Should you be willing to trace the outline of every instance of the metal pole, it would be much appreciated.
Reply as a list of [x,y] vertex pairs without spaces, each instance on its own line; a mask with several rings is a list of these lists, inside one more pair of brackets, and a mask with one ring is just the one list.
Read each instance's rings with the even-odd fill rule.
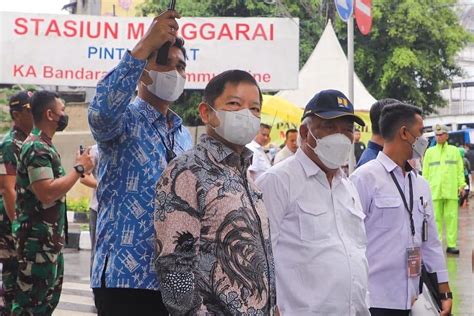
[[348,55],[348,96],[351,102],[354,103],[354,20],[353,15],[351,15],[348,20],[348,25],[347,29],[348,33],[347,35]]
[[[348,67],[348,97],[352,104],[354,104],[354,20],[352,14],[347,21],[347,35]],[[352,146],[349,161],[349,175],[354,171],[356,160],[355,162],[354,146]]]

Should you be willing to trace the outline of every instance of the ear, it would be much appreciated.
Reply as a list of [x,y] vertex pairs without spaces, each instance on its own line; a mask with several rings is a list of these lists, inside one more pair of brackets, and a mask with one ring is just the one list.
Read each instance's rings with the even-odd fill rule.
[[299,129],[299,136],[300,136],[302,140],[306,140],[308,136],[308,129],[306,125],[301,125]]
[[54,117],[54,113],[53,113],[52,109],[48,108],[44,113],[44,117],[48,120],[51,121],[55,121]]
[[12,111],[11,114],[12,112],[12,116],[14,120],[18,120],[21,116],[21,113],[18,111]]
[[399,134],[401,139],[405,141],[407,141],[409,138],[407,128],[406,126],[401,126],[399,130]]
[[210,116],[209,118],[210,113],[209,112],[213,110],[210,110],[208,105],[206,103],[202,102],[198,105],[198,111],[202,122],[206,125],[208,125],[210,120]]

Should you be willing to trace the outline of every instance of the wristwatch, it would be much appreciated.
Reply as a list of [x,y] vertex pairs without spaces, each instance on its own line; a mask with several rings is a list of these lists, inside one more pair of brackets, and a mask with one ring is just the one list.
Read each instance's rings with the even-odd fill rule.
[[85,170],[83,165],[79,164],[77,165],[75,165],[74,168],[77,173],[79,173],[81,178],[85,178],[84,177]]
[[442,300],[453,299],[453,297],[452,292],[445,292],[443,293],[439,293],[439,299]]

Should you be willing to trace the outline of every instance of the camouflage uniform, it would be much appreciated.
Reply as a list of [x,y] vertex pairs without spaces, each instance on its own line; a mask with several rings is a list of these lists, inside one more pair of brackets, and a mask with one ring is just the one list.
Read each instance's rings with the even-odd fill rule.
[[65,214],[66,210],[65,197],[61,198],[50,205],[44,205],[37,199],[30,187],[31,183],[41,180],[59,178],[65,175],[64,169],[61,165],[60,156],[48,137],[42,133],[38,136],[32,134],[26,139],[21,150],[17,171],[17,219],[20,226],[16,234],[19,265],[17,281],[17,293],[13,305],[13,315],[51,315],[58,303],[61,292],[64,267],[64,262],[62,252],[64,241]]
[[[18,262],[16,258],[15,241],[12,234],[12,224],[6,212],[3,201],[3,195],[0,198],[0,260],[3,264],[2,275],[5,305],[0,310],[1,315],[10,315],[11,309],[11,305],[15,295],[14,288],[16,281]],[[5,136],[0,145],[0,175],[5,175],[16,176],[17,163],[21,147],[23,142],[27,136],[20,128],[13,127]]]

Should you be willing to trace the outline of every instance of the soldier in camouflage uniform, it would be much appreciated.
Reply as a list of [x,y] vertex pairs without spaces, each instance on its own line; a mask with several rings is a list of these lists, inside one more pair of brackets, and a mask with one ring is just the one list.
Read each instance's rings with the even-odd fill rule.
[[0,144],[0,190],[1,194],[0,203],[0,261],[3,265],[2,274],[4,298],[4,306],[0,307],[0,315],[10,315],[12,302],[15,296],[14,285],[15,287],[18,264],[16,257],[15,242],[12,233],[12,223],[16,217],[15,207],[16,193],[15,189],[17,162],[22,144],[33,127],[33,120],[30,108],[29,99],[31,92],[22,91],[11,97],[9,102],[10,114],[13,121],[13,126],[8,132]]
[[67,126],[68,118],[64,113],[64,104],[55,93],[44,91],[34,92],[31,98],[31,108],[35,125],[40,131],[39,135],[30,134],[23,144],[18,162],[17,177],[17,220],[20,226],[16,234],[19,266],[17,280],[17,293],[13,304],[12,315],[51,315],[58,303],[61,291],[64,266],[64,262],[62,253],[65,237],[66,212],[65,195],[85,172],[89,172],[94,167],[88,150],[83,154],[77,154],[75,167],[66,175],[62,166],[59,154],[52,143],[52,139],[56,131],[61,131]]

